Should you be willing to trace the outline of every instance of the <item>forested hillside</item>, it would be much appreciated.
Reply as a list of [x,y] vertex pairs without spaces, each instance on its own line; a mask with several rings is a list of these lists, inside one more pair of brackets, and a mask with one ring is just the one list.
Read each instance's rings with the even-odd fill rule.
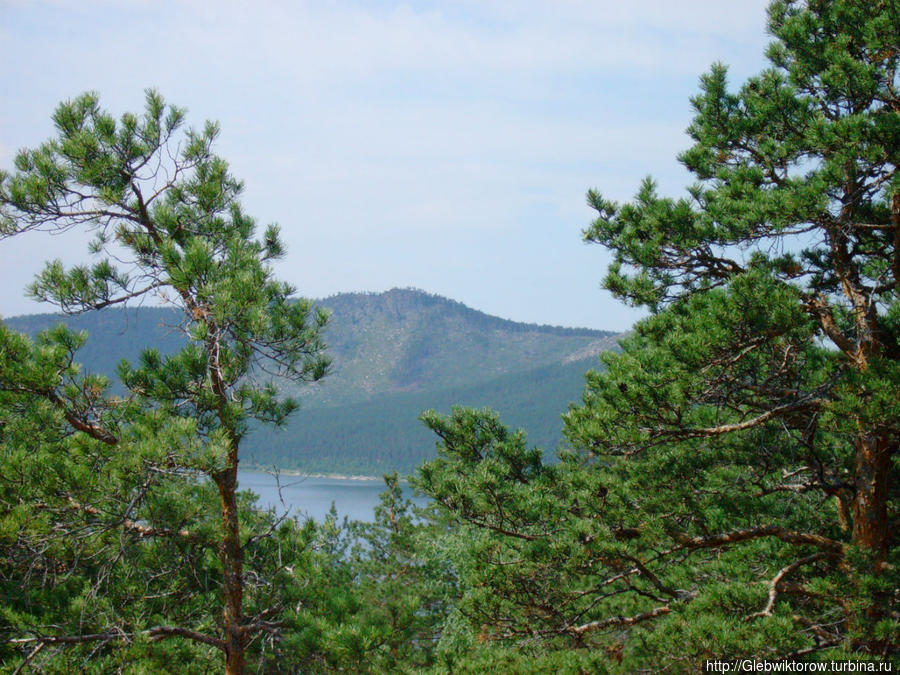
[[595,358],[516,372],[483,383],[419,392],[403,392],[378,395],[369,400],[340,406],[312,407],[296,411],[283,430],[259,429],[246,439],[245,466],[272,467],[327,473],[334,472],[374,475],[398,471],[402,474],[410,474],[421,462],[435,455],[435,437],[419,420],[420,413],[430,409],[448,413],[455,404],[499,410],[511,426],[528,430],[530,439],[546,450],[549,458],[562,438],[562,410],[582,394],[585,370],[602,365]]
[[[259,427],[249,434],[242,449],[244,465],[318,472],[378,475],[392,471],[409,472],[434,453],[434,437],[417,419],[426,408],[448,412],[453,404],[497,408],[512,425],[528,428],[533,440],[552,452],[562,438],[561,411],[580,396],[584,371],[599,364],[599,352],[616,348],[618,336],[610,332],[525,324],[490,316],[454,301],[413,289],[395,289],[387,292],[341,294],[316,302],[332,314],[323,334],[333,363],[328,378],[302,388],[284,380],[278,383],[285,394],[295,394],[302,404],[283,429],[273,430]],[[61,321],[74,330],[87,332],[88,338],[76,357],[86,370],[116,379],[116,367],[122,359],[137,363],[142,348],[151,345],[163,354],[174,354],[185,342],[176,310],[145,307],[107,310],[72,316],[46,314],[5,319],[8,326],[33,336]]]
[[318,302],[333,313],[324,336],[333,360],[332,374],[314,387],[299,388],[296,393],[306,401],[327,405],[364,400],[375,394],[409,391],[436,390],[485,382],[499,376],[577,360],[596,360],[600,352],[615,347],[617,336],[609,332],[577,328],[566,328],[520,323],[491,316],[452,300],[413,289],[394,289],[384,293],[360,293],[336,295]]

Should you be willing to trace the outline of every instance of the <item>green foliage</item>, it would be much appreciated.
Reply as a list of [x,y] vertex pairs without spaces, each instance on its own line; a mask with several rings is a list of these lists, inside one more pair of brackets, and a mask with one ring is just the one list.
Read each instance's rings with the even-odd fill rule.
[[396,473],[384,477],[387,488],[375,510],[375,521],[371,523],[351,523],[349,531],[356,541],[351,553],[351,562],[358,576],[361,595],[361,610],[357,620],[372,627],[375,649],[355,665],[358,671],[391,672],[420,669],[433,664],[434,652],[443,622],[455,599],[455,575],[448,561],[440,556],[440,549],[435,545],[445,533],[445,528],[432,521],[429,514],[402,497],[402,491]]
[[[4,601],[0,624],[3,634],[27,640],[44,626],[78,630],[78,634],[130,633],[137,627],[157,625],[161,619],[212,628],[217,618],[208,611],[218,603],[216,540],[216,495],[211,483],[186,482],[177,472],[147,471],[148,467],[164,465],[168,456],[197,453],[196,426],[187,420],[177,423],[119,400],[102,398],[103,382],[92,376],[80,376],[71,361],[72,351],[83,340],[59,327],[34,344],[0,325],[0,381],[27,390],[58,392],[68,411],[95,412],[95,423],[122,434],[115,446],[84,434],[71,434],[63,407],[51,398],[24,396],[6,388],[0,395],[0,545],[0,586]],[[48,645],[57,654],[51,660],[37,659],[48,672],[104,672],[124,663],[157,671],[170,659],[189,673],[210,657],[209,649],[175,649],[165,655],[139,635],[123,650],[120,637],[112,634],[108,640],[89,641],[64,648]],[[19,646],[4,642],[0,656],[5,663],[16,664]],[[29,654],[38,643],[23,642],[22,647]],[[190,522],[191,534],[179,534]]]
[[[280,606],[260,607],[256,601],[258,573],[245,576],[243,562],[248,528],[266,527],[235,494],[239,445],[251,422],[281,425],[297,405],[265,380],[275,377],[294,382],[318,381],[328,369],[321,333],[328,314],[293,296],[294,288],[275,279],[270,264],[284,254],[276,226],[268,226],[261,241],[255,238],[255,223],[239,206],[240,184],[212,149],[219,132],[216,123],[181,133],[184,114],[150,90],[143,115],[124,114],[118,122],[100,108],[97,96],[89,93],[59,105],[54,117],[58,136],[39,147],[18,153],[15,174],[0,173],[0,235],[12,236],[34,230],[63,231],[76,226],[94,231],[91,253],[101,259],[96,264],[65,269],[59,261],[50,261],[28,290],[35,298],[53,303],[66,313],[81,313],[152,296],[176,306],[184,338],[175,351],[142,350],[136,365],[125,360],[117,367],[124,395],[111,396],[107,378],[80,374],[72,358],[85,339],[60,325],[39,337],[36,347],[3,328],[0,356],[0,414],[3,464],[20,462],[68,473],[60,484],[27,484],[28,490],[6,492],[2,513],[37,511],[48,515],[29,524],[10,544],[19,556],[4,572],[4,587],[17,590],[14,603],[24,614],[10,623],[14,647],[24,659],[58,663],[43,647],[51,645],[68,669],[86,653],[140,661],[131,651],[170,638],[190,639],[205,657],[192,656],[197,668],[213,648],[224,654],[226,673],[243,673],[248,647],[260,632],[269,633]],[[70,591],[73,607],[57,616],[44,616],[39,599],[60,575],[81,587]],[[89,655],[92,668],[107,669],[108,663]],[[62,559],[44,557],[56,547]],[[29,435],[18,421],[35,426]]]
[[440,558],[435,544],[446,530],[403,498],[396,475],[385,476],[386,487],[372,523],[340,521],[334,508],[323,522],[284,520],[270,537],[259,539],[248,552],[248,561],[264,573],[268,584],[257,586],[259,606],[283,605],[276,639],[270,637],[257,647],[264,672],[284,673],[307,672],[419,672],[433,664],[437,638],[454,594],[454,578],[446,560]]
[[439,458],[420,467],[417,483],[459,527],[447,548],[460,575],[461,598],[443,639],[456,647],[479,644],[490,655],[518,645],[549,656],[566,649],[606,655],[608,668],[628,672],[652,669],[693,670],[709,658],[897,659],[900,546],[898,523],[900,448],[898,289],[900,274],[900,129],[896,80],[900,63],[900,7],[892,0],[881,2],[775,1],[769,9],[772,67],[731,93],[720,64],[702,79],[689,132],[696,143],[680,159],[698,180],[683,199],[661,198],[648,178],[630,204],[616,205],[592,190],[587,199],[599,214],[584,236],[609,248],[614,256],[603,285],[623,300],[652,310],[617,352],[604,355],[605,371],[588,373],[583,401],[564,416],[568,447],[558,465],[548,466],[491,413],[459,409],[449,417],[427,414],[424,421],[439,437]]
[[586,650],[568,649],[543,653],[530,652],[519,647],[511,648],[470,644],[464,650],[453,654],[445,653],[445,660],[432,672],[441,673],[477,674],[489,672],[508,673],[515,673],[519,675],[540,675],[546,673],[564,673],[574,675],[604,675],[609,672],[608,659],[605,654]]

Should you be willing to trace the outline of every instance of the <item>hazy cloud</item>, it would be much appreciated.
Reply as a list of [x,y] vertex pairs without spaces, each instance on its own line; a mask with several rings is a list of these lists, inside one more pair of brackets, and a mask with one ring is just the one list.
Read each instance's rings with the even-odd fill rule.
[[[592,218],[583,196],[590,186],[625,200],[648,172],[658,176],[665,190],[676,191],[686,179],[673,157],[688,144],[683,134],[698,76],[715,60],[733,63],[736,80],[761,68],[765,18],[763,1],[510,2],[228,2],[120,1],[73,3],[60,2],[8,2],[0,6],[0,56],[7,66],[0,117],[0,167],[10,168],[14,148],[35,145],[52,133],[50,114],[57,101],[94,88],[112,112],[140,109],[144,87],[155,86],[172,102],[189,107],[191,123],[218,118],[224,130],[219,150],[246,184],[245,206],[262,221],[283,224],[290,256],[280,271],[308,295],[414,285],[458,299],[480,309],[522,320],[624,329],[637,316],[597,290],[607,257],[600,248],[581,245],[579,232]],[[0,244],[4,287],[0,315],[43,310],[23,300],[20,291],[47,256],[59,255],[71,263],[84,258],[72,243],[47,242],[36,235]]]

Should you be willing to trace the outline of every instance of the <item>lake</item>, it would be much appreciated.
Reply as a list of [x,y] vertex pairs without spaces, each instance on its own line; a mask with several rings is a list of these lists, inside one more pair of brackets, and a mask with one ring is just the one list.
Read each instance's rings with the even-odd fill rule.
[[[351,520],[374,521],[374,507],[379,503],[379,495],[386,489],[383,480],[367,480],[343,478],[315,477],[281,474],[276,482],[274,475],[263,472],[242,470],[238,472],[239,489],[252,491],[260,497],[259,506],[265,508],[274,507],[279,515],[287,506],[294,515],[307,516],[319,521],[323,520],[334,502],[340,519],[347,515]],[[413,500],[421,507],[428,501],[421,497]],[[405,496],[412,497],[412,490],[404,484]],[[281,486],[281,497],[278,488],[279,481]]]

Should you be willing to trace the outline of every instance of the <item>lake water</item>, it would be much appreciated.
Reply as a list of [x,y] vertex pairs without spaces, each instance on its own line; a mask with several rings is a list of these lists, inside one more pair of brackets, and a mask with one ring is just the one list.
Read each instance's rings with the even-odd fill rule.
[[[260,497],[258,505],[264,508],[274,507],[279,515],[288,507],[293,515],[306,516],[321,522],[334,502],[340,519],[347,515],[351,520],[374,521],[374,507],[379,503],[379,495],[386,489],[383,480],[366,480],[299,476],[282,474],[277,479],[270,473],[242,470],[238,473],[239,489],[252,491]],[[405,496],[412,497],[412,490],[404,486]],[[423,506],[427,500],[416,497],[415,502]],[[280,497],[278,486],[282,486]]]

